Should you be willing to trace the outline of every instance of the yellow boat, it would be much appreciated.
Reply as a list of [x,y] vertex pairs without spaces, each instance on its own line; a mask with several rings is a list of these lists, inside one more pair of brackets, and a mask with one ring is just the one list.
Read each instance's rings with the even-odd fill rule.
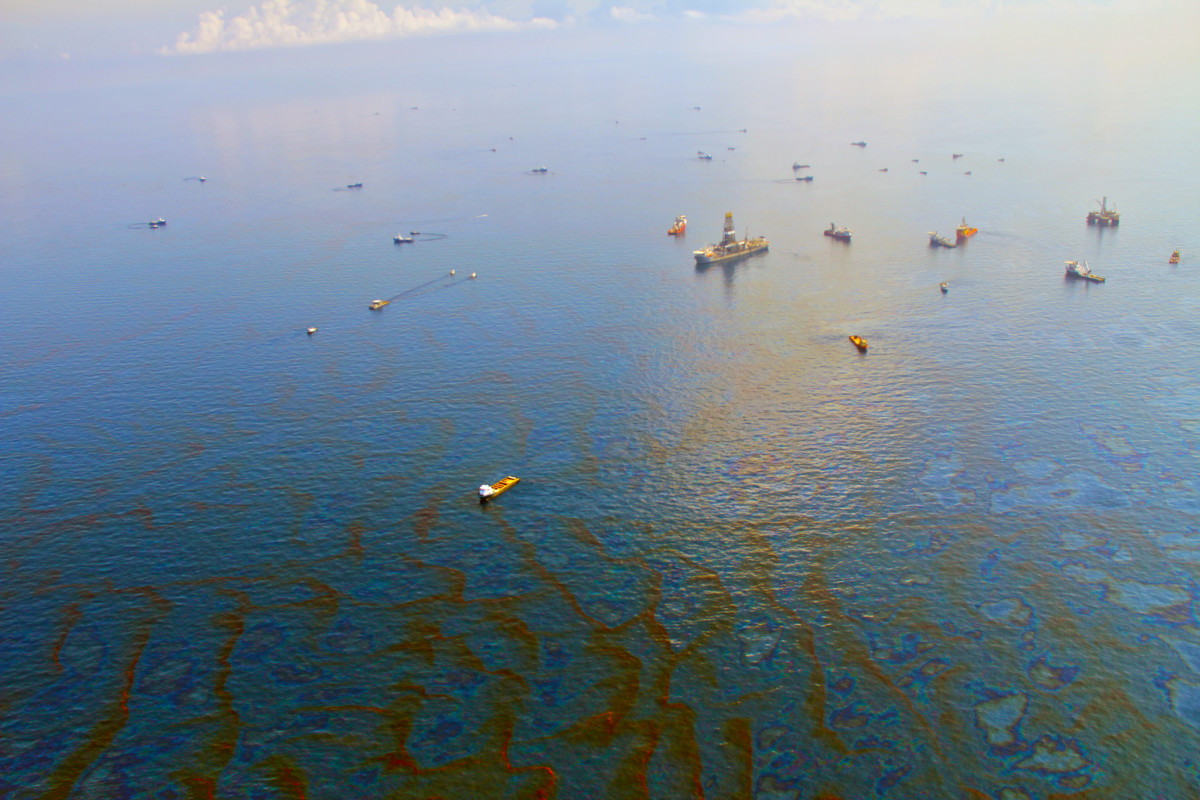
[[956,229],[956,239],[961,240],[974,235],[978,232],[978,229],[967,225],[964,217],[961,224]]
[[868,348],[868,344],[866,340],[856,335],[850,335],[849,339],[860,351],[865,352]]
[[1180,252],[1177,248],[1171,255],[1169,259],[1169,263],[1174,264],[1178,264],[1180,260]]
[[371,302],[369,306],[369,310],[378,310],[389,304],[389,300],[376,299]]
[[513,476],[508,476],[495,483],[490,485],[486,484],[480,486],[478,491],[481,503],[487,502],[506,491],[514,485],[519,482],[520,478]]

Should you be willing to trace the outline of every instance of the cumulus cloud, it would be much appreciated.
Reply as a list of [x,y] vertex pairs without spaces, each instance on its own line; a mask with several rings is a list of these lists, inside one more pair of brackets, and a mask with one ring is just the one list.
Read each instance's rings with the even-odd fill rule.
[[622,6],[615,6],[610,8],[610,14],[611,18],[619,22],[625,22],[627,23],[651,21],[655,19],[652,14],[642,12],[630,7]]
[[541,18],[520,22],[481,11],[443,9],[435,10],[397,6],[390,15],[368,0],[318,0],[296,4],[288,0],[268,0],[242,14],[226,19],[224,9],[200,13],[196,30],[180,34],[174,46],[161,49],[163,54],[193,54],[283,46],[291,46],[457,32],[496,31],[553,27],[557,24],[552,20]]

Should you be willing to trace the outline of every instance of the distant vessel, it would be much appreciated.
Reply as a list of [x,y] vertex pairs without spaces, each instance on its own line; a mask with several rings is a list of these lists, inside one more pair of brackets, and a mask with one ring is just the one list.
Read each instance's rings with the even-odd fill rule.
[[805,176],[795,177],[795,181],[809,182],[813,182],[813,176],[809,175]]
[[806,164],[801,164],[795,161],[792,166],[793,170],[808,169],[810,165]]
[[864,141],[860,141],[856,142],[852,142],[851,145],[853,146],[862,147],[866,147],[867,143]]
[[831,223],[829,228],[824,231],[824,235],[840,241],[851,242],[852,233],[851,229],[844,227],[836,227],[834,223]]
[[753,239],[745,238],[741,242],[737,240],[734,228],[732,212],[726,212],[723,236],[721,242],[717,244],[710,245],[702,250],[694,251],[694,256],[697,264],[708,264],[739,259],[756,253],[765,252],[768,248],[769,244],[768,240],[761,236]]
[[868,344],[866,340],[856,335],[850,335],[849,339],[854,345],[857,348],[862,352],[866,352],[868,348]]
[[167,225],[166,220],[160,217],[157,220],[153,220],[148,223],[150,228],[156,228],[161,227]]
[[363,184],[360,182],[356,183],[348,184],[345,188],[352,189],[359,189],[363,188]]
[[199,176],[198,179],[200,183],[206,182],[206,178],[203,176]]
[[702,151],[697,151],[697,157],[701,160],[712,160],[712,155]]
[[409,236],[405,236],[401,234],[397,234],[394,238],[394,243],[398,244],[403,243],[413,243],[414,239]]
[[935,232],[929,232],[930,242],[930,246],[949,248],[955,248],[957,244],[942,236]]
[[483,503],[498,496],[509,489],[514,485],[519,482],[520,478],[513,476],[508,476],[495,483],[490,485],[486,484],[481,485],[478,490],[480,502]]
[[670,235],[679,235],[685,232],[687,223],[686,216],[682,215],[678,215],[667,233]]
[[312,326],[307,328],[307,334],[310,336],[316,333],[318,329],[316,326]]
[[960,241],[974,235],[978,232],[978,229],[967,225],[964,217],[960,225],[956,229],[956,237],[958,241]]
[[958,159],[964,156],[960,153],[955,153],[953,154],[952,155],[952,159]]
[[1110,210],[1107,206],[1107,197],[1105,196],[1100,202],[1101,206],[1100,210],[1090,212],[1087,216],[1087,222],[1089,225],[1110,226],[1117,226],[1119,223],[1119,214],[1114,208]]
[[948,292],[948,288],[947,283],[944,282],[940,284],[940,289],[943,294],[949,293]]
[[370,303],[369,308],[371,310],[378,310],[389,304],[390,301],[386,300],[379,299],[375,299]]
[[548,168],[544,166],[536,168],[531,170],[532,173],[536,173],[541,174],[548,173]]
[[1174,250],[1169,259],[1169,264],[1178,264],[1180,260],[1180,249]]
[[1105,282],[1105,278],[1092,273],[1086,261],[1082,264],[1075,261],[1066,261],[1066,275],[1069,277],[1077,277],[1089,281],[1099,283]]

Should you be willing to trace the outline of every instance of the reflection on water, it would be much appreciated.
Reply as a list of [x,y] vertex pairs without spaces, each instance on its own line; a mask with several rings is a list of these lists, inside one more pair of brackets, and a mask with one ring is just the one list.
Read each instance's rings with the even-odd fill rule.
[[[43,167],[46,186],[27,185],[31,208],[46,208],[76,179],[59,231],[4,223],[15,260],[0,271],[10,347],[0,353],[0,510],[5,578],[0,594],[0,796],[1005,798],[1190,796],[1199,792],[1200,658],[1195,602],[1199,556],[1196,284],[1166,271],[1165,258],[1196,209],[1194,166],[1165,131],[1137,169],[1119,169],[1100,155],[1133,144],[1138,126],[1113,110],[1134,99],[1176,123],[1195,111],[1129,80],[1106,84],[1105,130],[1044,131],[1040,110],[1068,108],[1079,70],[1020,86],[1005,81],[1005,65],[962,55],[947,79],[1008,103],[972,117],[911,76],[946,70],[916,54],[903,70],[849,66],[836,87],[813,79],[822,65],[855,62],[772,38],[749,60],[618,64],[562,54],[561,75],[520,62],[472,83],[464,66],[403,91],[390,71],[360,92],[273,97],[265,83],[148,114],[139,159],[105,158],[125,129],[107,120],[52,160],[33,136],[19,150]],[[771,252],[733,264],[694,265],[691,249],[716,239],[729,209],[771,239]],[[1092,193],[1121,191],[1122,229],[1096,233],[1083,222]],[[925,231],[967,216],[981,231],[957,250],[929,250]],[[714,98],[671,95],[681,70],[713,79]],[[1066,259],[1091,259],[1106,285],[1061,280]],[[522,483],[484,507],[472,489],[508,473]],[[756,103],[724,88],[754,84],[803,104]],[[822,175],[800,195],[786,173],[799,157]],[[855,228],[850,247],[821,236],[829,218]],[[663,235],[680,210],[688,213],[690,245]],[[90,107],[48,111],[83,132]],[[302,73],[328,50],[277,57]],[[617,107],[577,101],[584,79]],[[162,214],[171,226],[153,232],[124,226]],[[394,248],[395,231],[438,230]],[[530,181],[526,171],[553,163],[552,181]],[[111,92],[140,115],[151,102]],[[1079,160],[1062,158],[1060,137],[1072,138]],[[562,119],[533,113],[552,100]],[[860,357],[847,334],[872,342]],[[695,149],[725,154],[700,165]],[[361,179],[361,192],[328,191]]]

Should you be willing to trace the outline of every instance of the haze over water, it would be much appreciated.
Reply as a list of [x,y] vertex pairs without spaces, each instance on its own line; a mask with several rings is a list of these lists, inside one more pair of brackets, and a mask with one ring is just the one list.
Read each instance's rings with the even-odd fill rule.
[[[39,73],[4,67],[0,136],[0,797],[343,797],[1180,798],[1200,795],[1199,485],[1200,239],[1198,62],[1162,19],[1134,29],[1103,20],[1029,30],[939,25],[784,28],[649,27],[617,34],[582,30],[178,58]],[[727,210],[741,232],[770,238],[768,254],[698,270],[691,252],[718,239]],[[963,217],[980,232],[955,250],[930,249],[927,231],[950,235]],[[1104,195],[1123,215],[1117,229],[1088,228],[1084,217]],[[510,473],[522,482],[486,507],[474,490]],[[1067,281],[1063,260],[1087,260],[1106,284]],[[849,246],[821,235],[831,222],[854,229]],[[685,238],[665,235],[677,213],[690,220]]]

